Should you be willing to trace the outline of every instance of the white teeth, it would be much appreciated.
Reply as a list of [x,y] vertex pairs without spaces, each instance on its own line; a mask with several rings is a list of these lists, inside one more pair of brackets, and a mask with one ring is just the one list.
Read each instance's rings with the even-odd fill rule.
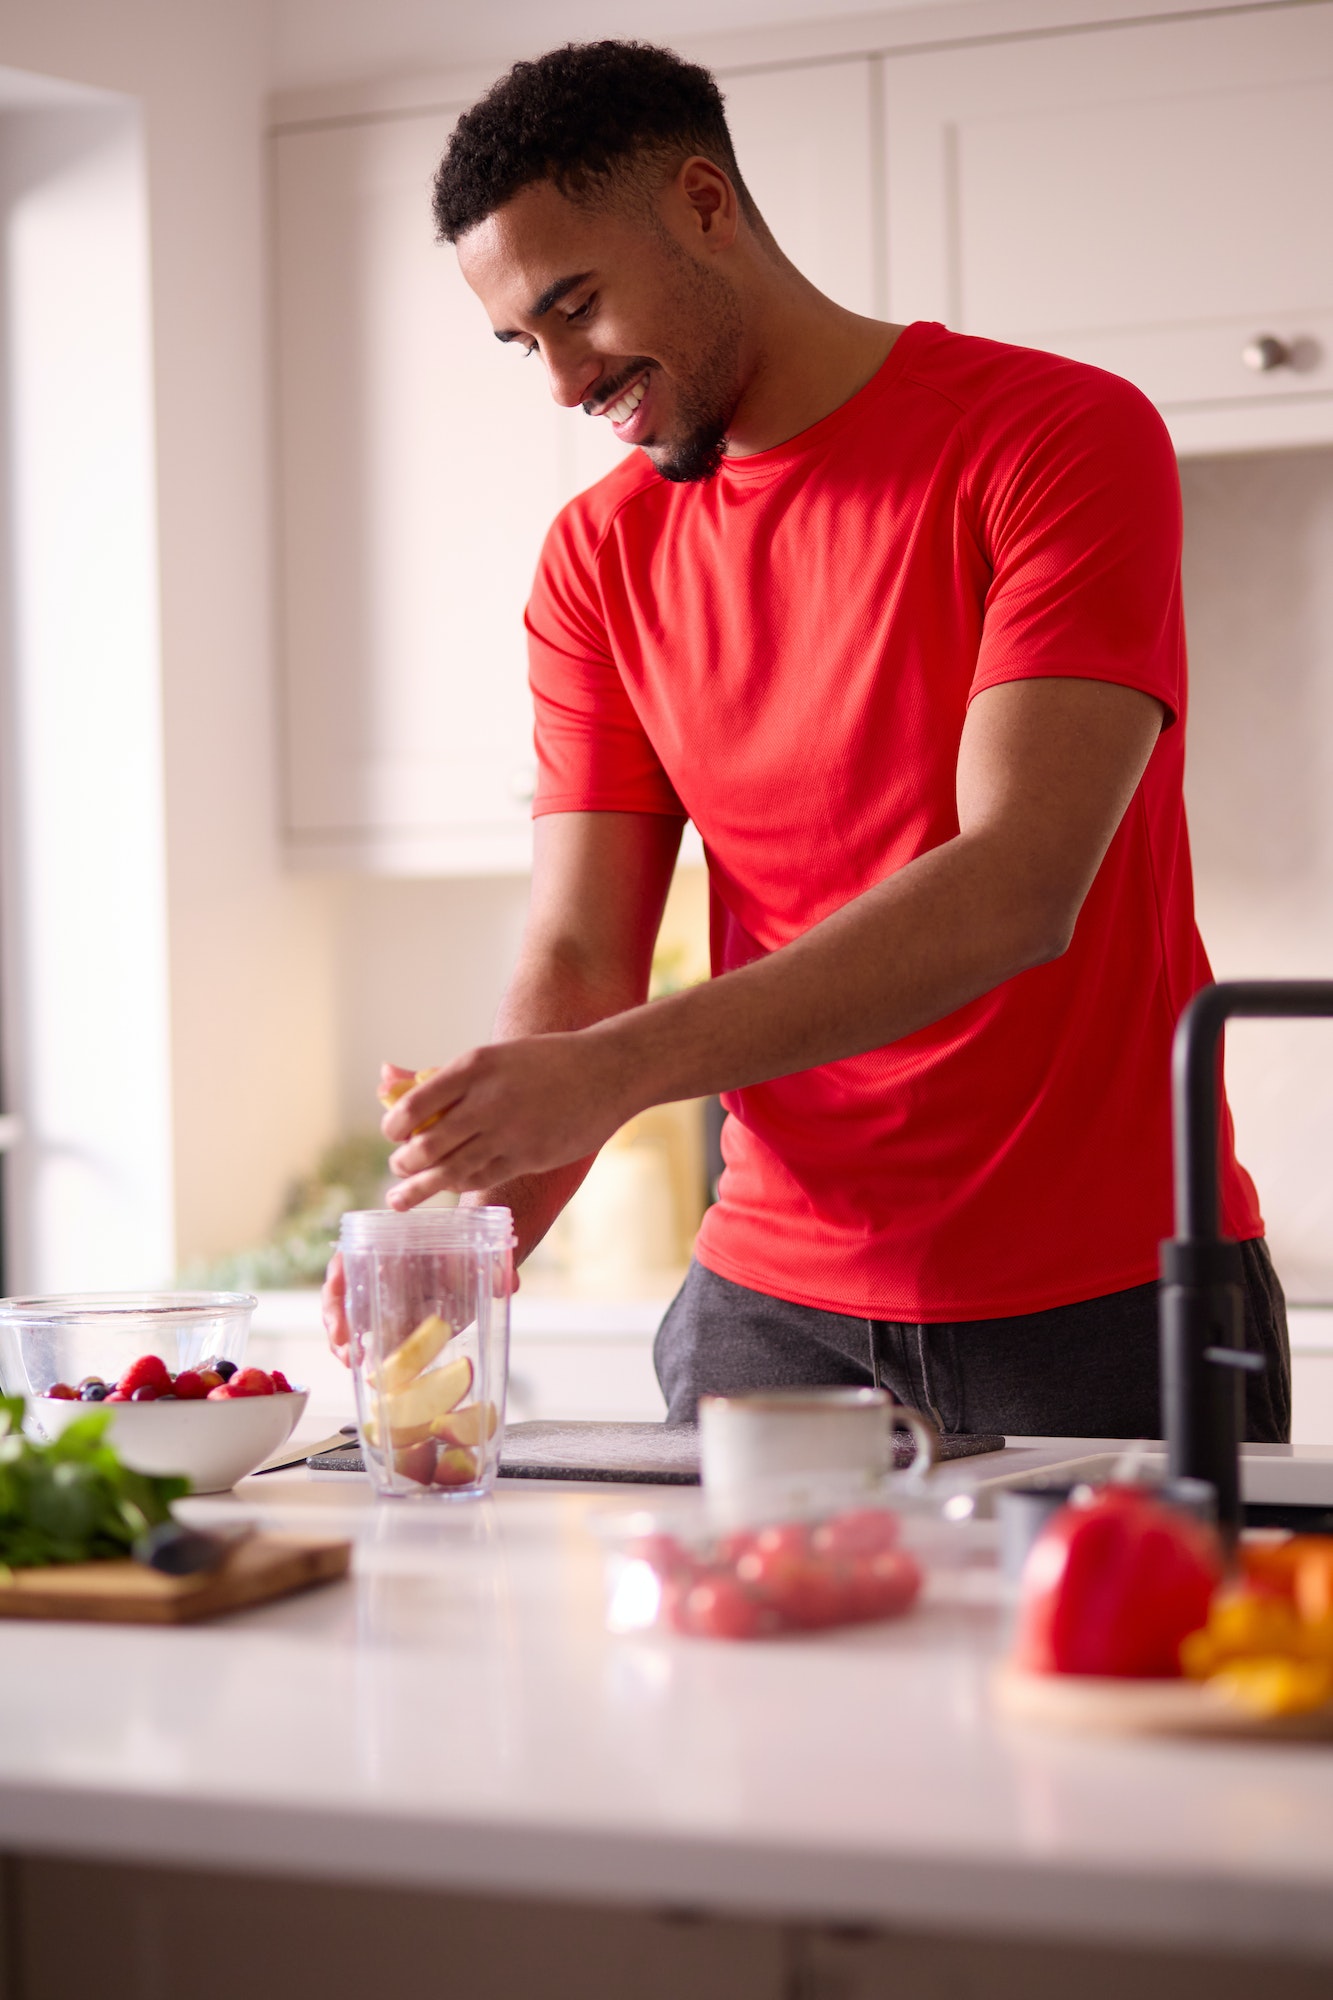
[[606,414],[613,423],[624,423],[636,410],[646,393],[647,383],[642,379],[634,385],[614,404],[607,409]]

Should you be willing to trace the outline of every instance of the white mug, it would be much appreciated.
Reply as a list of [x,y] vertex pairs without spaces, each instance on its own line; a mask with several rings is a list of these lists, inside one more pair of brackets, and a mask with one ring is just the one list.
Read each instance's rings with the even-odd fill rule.
[[935,1463],[939,1439],[935,1427],[918,1413],[898,1404],[888,1390],[866,1387],[777,1388],[729,1396],[705,1395],[699,1403],[701,1472],[704,1488],[715,1495],[733,1497],[758,1489],[790,1496],[792,1503],[807,1496],[811,1485],[834,1481],[869,1488],[893,1467],[893,1431],[900,1426],[910,1429],[918,1442],[913,1476],[924,1476]]

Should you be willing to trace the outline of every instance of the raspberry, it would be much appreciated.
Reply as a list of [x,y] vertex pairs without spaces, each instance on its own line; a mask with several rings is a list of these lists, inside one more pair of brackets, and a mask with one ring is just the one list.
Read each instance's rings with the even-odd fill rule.
[[123,1374],[117,1386],[128,1399],[137,1389],[150,1385],[156,1388],[159,1394],[169,1389],[171,1385],[170,1374],[163,1360],[158,1355],[148,1354],[137,1358]]
[[275,1369],[270,1373],[274,1393],[288,1394],[293,1393],[289,1382],[285,1375],[282,1371]]
[[198,1400],[206,1396],[207,1390],[203,1380],[198,1372],[191,1370],[183,1370],[176,1376],[174,1387],[177,1398],[184,1400]]
[[270,1375],[256,1368],[247,1368],[234,1375],[227,1385],[230,1396],[241,1398],[274,1394],[274,1385]]

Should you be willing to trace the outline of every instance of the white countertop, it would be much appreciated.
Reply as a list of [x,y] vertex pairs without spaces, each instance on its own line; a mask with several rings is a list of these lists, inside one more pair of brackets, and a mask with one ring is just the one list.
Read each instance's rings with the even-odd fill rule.
[[188,1503],[205,1520],[243,1504],[275,1525],[356,1535],[354,1580],[196,1630],[0,1623],[0,1842],[7,1851],[44,1851],[394,1883],[823,1918],[1333,1954],[1333,1749],[1072,1739],[1001,1723],[989,1712],[987,1679],[1002,1642],[1003,1609],[992,1571],[975,1567],[939,1581],[918,1614],[900,1624],[747,1647],[603,1632],[600,1553],[586,1526],[592,1513],[652,1505],[652,1489],[503,1485],[492,1502],[372,1504],[363,1481],[296,1472],[245,1483],[234,1499]]

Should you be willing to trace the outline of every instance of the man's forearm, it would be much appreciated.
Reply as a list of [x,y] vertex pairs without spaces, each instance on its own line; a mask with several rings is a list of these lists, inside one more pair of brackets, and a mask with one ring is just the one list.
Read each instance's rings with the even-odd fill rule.
[[994,855],[960,837],[918,860],[769,957],[677,995],[620,1013],[588,1028],[589,1037],[623,1081],[627,1109],[732,1090],[879,1048],[945,1016],[1018,973],[1058,955],[1065,941],[1041,905],[1016,894],[1005,907],[996,899]]

